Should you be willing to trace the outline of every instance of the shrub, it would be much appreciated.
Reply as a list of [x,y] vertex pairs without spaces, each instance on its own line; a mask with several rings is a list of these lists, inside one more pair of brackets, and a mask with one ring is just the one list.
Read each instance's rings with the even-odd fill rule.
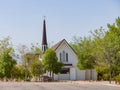
[[109,80],[110,75],[108,74],[103,74],[103,80]]
[[114,77],[116,84],[120,84],[120,74],[116,76],[115,75],[115,79]]
[[109,80],[109,68],[107,67],[96,67],[97,73],[98,73],[97,78],[99,80]]

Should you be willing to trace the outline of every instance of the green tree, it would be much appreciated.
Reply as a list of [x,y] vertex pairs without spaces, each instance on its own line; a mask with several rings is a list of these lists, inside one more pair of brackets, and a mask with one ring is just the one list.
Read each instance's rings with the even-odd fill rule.
[[12,43],[10,41],[10,37],[5,37],[7,38],[2,38],[4,39],[0,40],[0,54],[4,53],[4,51],[10,48],[12,49],[10,50],[13,50],[12,45]]
[[108,72],[103,72],[106,71],[106,67],[108,70],[108,66],[107,65],[109,64],[106,63],[106,59],[103,46],[104,46],[104,41],[103,41],[106,34],[106,32],[101,26],[100,28],[95,30],[92,32],[91,33],[93,40],[93,44],[94,48],[92,50],[92,54],[94,58],[95,64],[95,68],[98,74],[97,73],[98,77],[97,75],[98,80],[99,80],[103,79],[104,81],[104,77],[106,74],[109,75]]
[[[35,69],[39,66],[37,65],[40,64],[37,60],[39,59],[39,54],[41,51],[41,49],[40,49],[38,44],[35,45],[33,44],[32,43],[30,48],[26,47],[28,46],[23,45],[19,46],[18,50],[19,50],[21,57],[21,63],[22,65],[25,69],[25,80],[28,80],[28,77],[30,79],[33,75],[34,77],[33,72],[33,71]],[[36,63],[33,62],[37,61],[38,62],[38,64]],[[34,69],[33,69],[32,67],[34,67]],[[37,72],[36,73],[37,75]]]
[[[111,84],[111,79],[117,75],[119,75],[120,67],[120,49],[120,19],[119,17],[115,20],[117,21],[113,24],[112,25],[108,24],[108,30],[104,30],[101,26],[101,28],[96,30],[90,33],[92,38],[75,38],[75,42],[72,45],[72,46],[75,50],[77,52],[78,58],[78,67],[81,68],[93,68],[94,66],[97,70],[98,72],[98,76],[99,78],[99,74],[103,79],[108,79],[108,76]],[[109,67],[109,71],[108,69]],[[92,64],[92,67],[91,66]]]
[[[120,62],[119,56],[120,48],[120,18],[117,18],[115,24],[112,25],[108,24],[108,27],[109,31],[107,32],[105,37],[104,38],[105,41],[103,42],[105,42],[104,47],[106,58],[109,65],[110,73],[110,84],[111,82],[111,78],[116,74],[116,70],[119,69],[115,67],[120,65],[119,61]],[[107,46],[106,44],[107,41]]]
[[24,67],[21,65],[15,65],[12,70],[11,72],[12,76],[12,77],[10,78],[15,79],[18,81],[25,80],[25,67]]
[[38,43],[34,44],[32,43],[30,48],[31,52],[38,53],[42,53],[41,49]]
[[96,47],[93,49],[95,49],[94,53],[94,57],[98,57],[96,59],[97,64],[100,64],[97,66],[105,65],[103,66],[109,67],[109,79],[111,84],[111,81],[112,77],[113,77],[119,74],[118,70],[119,71],[120,69],[119,68],[120,62],[119,64],[120,60],[119,58],[120,44],[120,25],[119,27],[120,23],[120,18],[117,18],[115,23],[112,25],[108,24],[108,30],[102,34],[102,37],[99,36],[101,32],[96,33],[96,32],[92,35],[94,35],[94,42]]
[[22,64],[25,68],[25,80],[29,80],[27,79],[31,77],[30,73],[29,68],[31,64],[32,60],[35,60],[33,58],[33,54],[29,53],[27,53],[23,55],[23,60]]
[[11,78],[11,71],[15,64],[16,64],[16,60],[14,60],[12,56],[14,53],[14,49],[12,47],[12,43],[10,41],[10,37],[7,37],[1,40],[0,41],[0,78],[5,78],[3,77],[10,78]]
[[91,75],[90,79],[92,80],[92,69],[94,69],[95,63],[94,58],[92,53],[94,46],[93,47],[93,42],[90,37],[86,37],[82,38],[74,38],[75,42],[74,40],[74,44],[71,44],[73,48],[74,48],[77,53],[78,59],[78,64],[77,65],[79,69],[91,69]]
[[41,77],[39,76],[43,74],[43,68],[42,63],[38,58],[33,60],[32,61],[30,67],[29,65],[29,70],[32,76],[37,79],[39,77]]
[[56,73],[56,74],[60,72],[63,65],[60,61],[59,63],[55,52],[56,51],[54,51],[51,49],[47,49],[45,52],[45,53],[42,58],[43,65],[45,70],[50,72],[50,77],[54,78],[53,77],[54,73]]
[[16,63],[16,61],[9,55],[11,50],[9,49],[7,50],[6,50],[1,54],[0,61],[0,74],[3,79],[3,77],[10,78],[11,78],[11,73],[12,69]]

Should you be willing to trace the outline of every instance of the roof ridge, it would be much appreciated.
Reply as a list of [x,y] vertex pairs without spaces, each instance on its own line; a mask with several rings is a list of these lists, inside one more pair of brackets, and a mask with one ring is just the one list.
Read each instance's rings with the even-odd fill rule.
[[64,39],[60,41],[51,47],[54,51],[55,50],[60,46],[63,41],[67,41]]
[[67,39],[64,39],[60,41],[51,47],[55,52],[56,50],[63,42],[64,40],[66,42],[68,46],[72,49],[75,54],[77,54],[75,51],[66,40]]

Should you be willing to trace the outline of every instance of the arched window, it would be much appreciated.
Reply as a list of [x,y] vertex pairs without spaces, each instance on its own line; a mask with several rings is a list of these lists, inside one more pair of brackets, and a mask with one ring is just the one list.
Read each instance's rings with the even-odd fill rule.
[[68,62],[68,53],[66,53],[66,62]]
[[63,62],[67,61],[65,59],[65,51],[63,51]]
[[62,57],[60,52],[60,62],[62,62],[61,57]]
[[68,53],[67,53],[64,51],[63,50],[61,54],[61,51],[59,55],[60,62],[68,62]]

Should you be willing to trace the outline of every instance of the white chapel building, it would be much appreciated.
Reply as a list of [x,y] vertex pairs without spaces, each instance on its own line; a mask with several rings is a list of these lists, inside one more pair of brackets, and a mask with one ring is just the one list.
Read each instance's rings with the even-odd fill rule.
[[[59,62],[62,62],[64,65],[62,68],[61,72],[59,74],[55,74],[54,76],[54,80],[90,80],[91,76],[92,78],[92,80],[96,80],[97,79],[97,75],[95,70],[93,68],[92,72],[91,70],[79,70],[77,66],[78,59],[76,54],[74,50],[65,39],[62,40],[58,42],[58,43],[51,47],[56,53],[57,57]],[[45,51],[48,47],[47,46],[47,42],[46,27],[46,23],[44,18],[43,23],[43,29],[42,44],[42,51],[43,55]]]

